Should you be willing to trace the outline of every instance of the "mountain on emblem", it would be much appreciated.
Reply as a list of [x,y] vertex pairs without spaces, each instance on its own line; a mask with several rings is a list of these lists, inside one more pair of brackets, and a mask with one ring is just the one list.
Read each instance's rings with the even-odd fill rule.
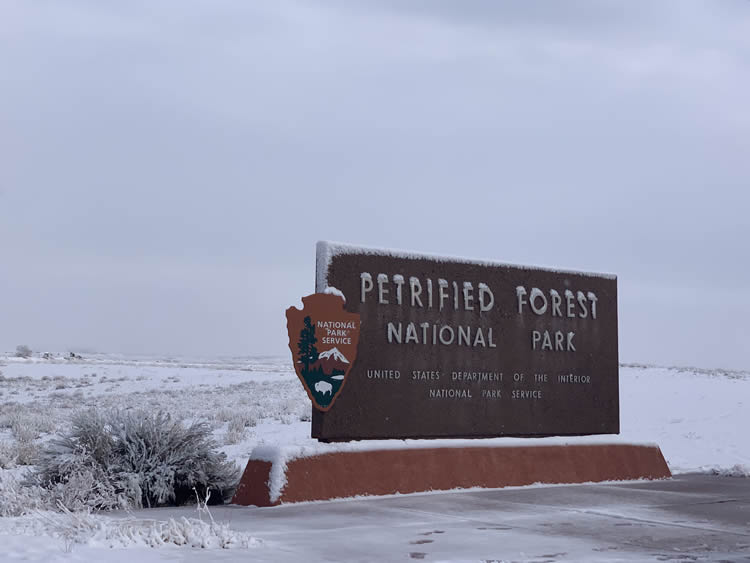
[[334,294],[313,294],[302,299],[304,306],[302,310],[292,307],[286,311],[290,350],[293,356],[295,370],[315,407],[324,411],[330,409],[345,383],[348,374],[356,357],[360,323],[358,314],[347,312],[344,308],[344,298]]
[[335,377],[337,379],[344,379],[339,377],[340,376],[346,373],[349,367],[349,362],[343,354],[336,348],[332,348],[332,349],[319,353],[317,361],[311,365],[311,369],[321,370],[327,376]]
[[348,364],[349,362],[346,357],[335,347],[325,352],[321,352],[319,355],[319,358],[326,359],[332,358],[333,360],[341,363]]

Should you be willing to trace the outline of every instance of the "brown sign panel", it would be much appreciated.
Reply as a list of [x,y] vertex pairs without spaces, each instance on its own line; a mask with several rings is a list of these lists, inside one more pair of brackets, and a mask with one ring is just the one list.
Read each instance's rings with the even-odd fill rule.
[[330,409],[341,392],[356,358],[360,325],[359,314],[344,311],[344,298],[338,295],[319,293],[302,298],[303,310],[291,307],[286,311],[289,345],[292,354],[295,370],[315,408],[321,411],[326,411]]
[[336,287],[346,298],[346,310],[360,315],[361,327],[357,361],[349,373],[347,386],[331,410],[313,412],[312,436],[325,441],[358,439],[573,435],[619,433],[617,282],[614,276],[543,269],[359,248],[341,244],[318,243],[316,292]]

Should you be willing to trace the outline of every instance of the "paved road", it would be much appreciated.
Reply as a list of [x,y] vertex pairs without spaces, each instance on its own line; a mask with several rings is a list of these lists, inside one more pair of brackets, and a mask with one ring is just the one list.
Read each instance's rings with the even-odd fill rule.
[[[561,561],[701,561],[750,562],[750,479],[700,475],[681,475],[670,480],[608,484],[573,485],[426,494],[283,506],[270,508],[223,507],[212,510],[215,518],[230,521],[233,528],[244,529],[264,540],[264,546],[247,553],[241,560],[290,561],[414,561],[527,561],[551,563]],[[213,553],[211,560],[234,560],[239,553]]]

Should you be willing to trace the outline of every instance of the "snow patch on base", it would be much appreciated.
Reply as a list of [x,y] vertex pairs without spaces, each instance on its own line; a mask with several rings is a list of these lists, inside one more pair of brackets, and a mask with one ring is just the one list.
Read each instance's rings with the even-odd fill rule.
[[287,449],[283,446],[261,445],[256,447],[251,451],[249,459],[251,460],[270,462],[271,466],[268,483],[269,491],[269,498],[272,503],[276,502],[280,497],[283,490],[287,483],[286,472],[288,461],[294,458],[287,456],[284,450]]

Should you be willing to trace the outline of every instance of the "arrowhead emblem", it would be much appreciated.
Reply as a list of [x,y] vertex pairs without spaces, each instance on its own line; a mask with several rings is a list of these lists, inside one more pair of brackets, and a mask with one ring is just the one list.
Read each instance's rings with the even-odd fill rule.
[[292,354],[295,370],[314,406],[321,411],[329,410],[345,385],[347,377],[356,358],[360,326],[360,314],[347,312],[344,308],[345,300],[338,295],[317,293],[302,298],[303,310],[291,307],[286,311],[289,345]]

